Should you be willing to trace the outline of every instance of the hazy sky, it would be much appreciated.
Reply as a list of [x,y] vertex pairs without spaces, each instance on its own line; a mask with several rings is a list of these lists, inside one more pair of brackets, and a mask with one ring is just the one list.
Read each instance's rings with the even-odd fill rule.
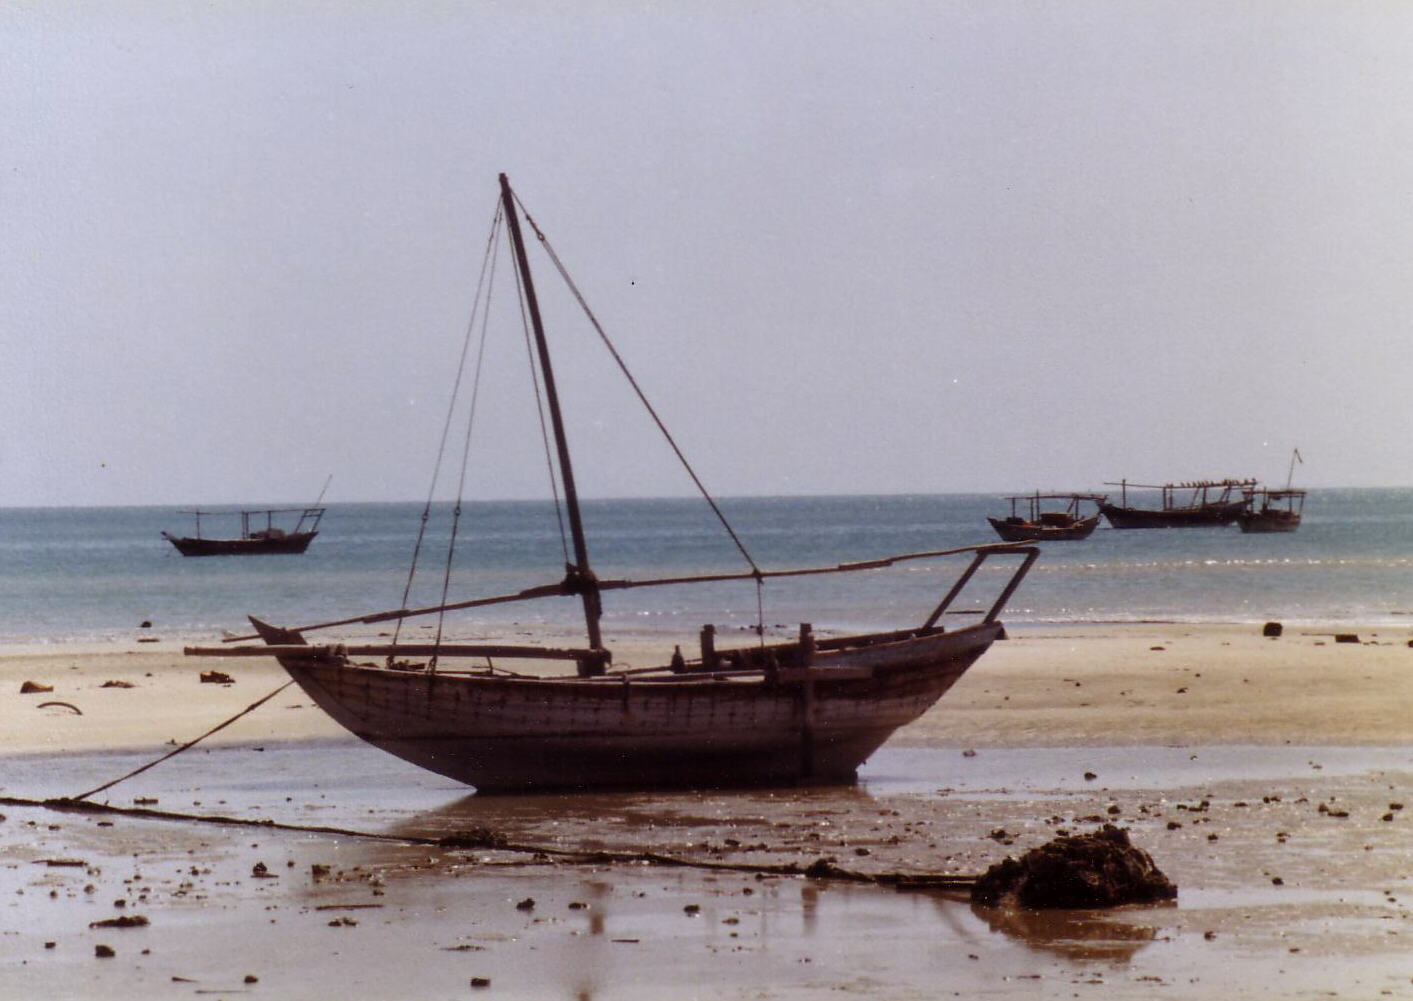
[[[1250,475],[1283,483],[1291,447],[1302,485],[1413,485],[1413,5],[1397,2],[7,2],[0,6],[0,505],[309,501],[332,473],[329,501],[424,497],[496,197],[504,170],[537,218],[708,486],[721,495],[1096,489],[1104,480]],[[582,491],[591,496],[688,494],[691,486],[622,406],[628,390],[561,320],[547,291]],[[467,485],[470,496],[530,496],[542,492],[543,462],[516,431],[512,381],[488,368],[474,453],[492,472]]]

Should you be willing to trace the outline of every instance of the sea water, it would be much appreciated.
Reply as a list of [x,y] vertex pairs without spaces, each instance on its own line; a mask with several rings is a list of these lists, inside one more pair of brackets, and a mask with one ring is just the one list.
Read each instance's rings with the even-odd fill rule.
[[[225,630],[245,631],[247,613],[291,626],[402,607],[423,508],[422,504],[331,504],[305,555],[183,558],[159,533],[191,534],[190,517],[166,507],[0,509],[0,643],[131,640],[145,621],[164,636],[210,639]],[[1243,534],[1235,527],[1116,531],[1103,524],[1088,540],[1044,544],[1039,560],[1002,615],[1011,624],[1088,621],[1333,622],[1413,626],[1413,489],[1329,489],[1310,491],[1301,528],[1293,534]],[[744,630],[762,618],[769,629],[811,622],[817,630],[891,628],[923,622],[965,565],[963,558],[902,562],[891,568],[809,577],[618,590],[604,595],[605,632],[671,632],[689,640],[704,623]],[[720,505],[753,563],[762,570],[813,567],[996,541],[985,516],[1009,514],[1007,503],[992,495],[737,498]],[[464,503],[452,545],[450,505],[432,506],[407,606],[509,593],[562,579],[568,552],[551,502]],[[592,567],[601,579],[656,578],[697,573],[750,573],[751,565],[703,501],[687,499],[587,500],[583,510]],[[555,598],[460,613],[456,628],[523,629],[581,621],[577,599]],[[993,558],[954,603],[955,612],[989,608],[1016,559]],[[203,534],[217,535],[239,523],[203,519]]]

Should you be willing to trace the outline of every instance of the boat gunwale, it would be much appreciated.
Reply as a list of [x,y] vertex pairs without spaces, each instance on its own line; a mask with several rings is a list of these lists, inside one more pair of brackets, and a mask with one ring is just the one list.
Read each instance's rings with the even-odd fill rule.
[[[287,661],[296,666],[326,665],[371,676],[425,677],[544,686],[558,684],[571,686],[577,690],[617,688],[629,684],[671,685],[735,683],[769,679],[783,685],[807,681],[828,683],[865,680],[877,671],[885,674],[912,669],[910,664],[870,666],[868,675],[860,674],[860,666],[847,664],[782,665],[739,668],[702,669],[699,661],[689,661],[682,671],[666,665],[608,671],[601,675],[532,675],[481,668],[402,667],[354,662],[341,644],[282,645],[227,648],[188,647],[183,650],[187,656],[273,656],[288,670]],[[1004,624],[992,618],[949,630],[937,628],[875,632],[828,638],[816,645],[816,653],[831,657],[865,653],[884,656],[920,645],[968,647],[971,639],[990,633],[988,643],[1005,636]],[[797,641],[715,651],[724,662],[735,658],[760,659],[772,655],[798,653],[802,647]],[[521,656],[528,660],[566,659],[568,653],[592,655],[595,651],[563,651],[546,648],[543,652],[527,652]]]

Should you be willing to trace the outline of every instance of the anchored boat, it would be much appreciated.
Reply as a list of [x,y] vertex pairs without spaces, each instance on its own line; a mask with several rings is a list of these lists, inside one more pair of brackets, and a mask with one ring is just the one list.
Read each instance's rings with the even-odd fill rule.
[[[163,530],[162,536],[174,545],[183,556],[303,554],[317,533],[317,526],[325,511],[324,507],[313,506],[304,508],[242,509],[238,511],[190,511],[195,518],[195,536],[175,536]],[[239,537],[218,537],[202,536],[201,517],[239,515],[241,527]],[[298,514],[294,528],[287,530],[274,524],[275,515]],[[258,527],[263,517],[264,527]],[[252,529],[252,518],[256,526]]]
[[1238,525],[1243,533],[1284,533],[1293,532],[1299,527],[1302,517],[1306,491],[1292,488],[1294,466],[1298,462],[1303,463],[1303,459],[1296,448],[1292,453],[1286,486],[1281,489],[1252,489],[1245,491],[1245,505],[1238,517]]
[[[1230,525],[1247,505],[1240,492],[1255,487],[1255,479],[1222,479],[1160,484],[1138,484],[1124,480],[1106,485],[1122,487],[1120,504],[1100,503],[1100,510],[1114,529],[1197,527]],[[1158,508],[1129,506],[1127,493],[1130,488],[1160,491],[1161,499]]]
[[1238,517],[1238,525],[1243,533],[1282,533],[1293,532],[1300,526],[1307,491],[1295,489],[1257,489],[1246,493],[1246,507]]
[[[739,551],[746,570],[638,580],[600,578],[592,571],[550,354],[521,229],[519,200],[502,174],[496,229],[508,235],[543,398],[568,533],[564,579],[508,594],[392,610],[288,629],[252,619],[260,645],[188,648],[193,656],[274,656],[316,703],[355,735],[416,765],[487,791],[666,786],[719,786],[852,781],[860,764],[896,730],[929,709],[1005,631],[998,616],[1039,554],[1035,547],[997,543],[817,567],[775,570],[759,568],[624,367],[624,373]],[[955,555],[970,559],[935,608],[920,609],[916,624],[895,630],[834,637],[817,636],[808,623],[786,641],[767,642],[764,621],[756,622],[754,641],[735,649],[718,648],[713,625],[702,627],[690,657],[678,645],[657,667],[619,668],[602,638],[602,597],[632,588],[707,585],[733,580],[755,583],[758,607],[767,581],[820,574],[873,573],[910,561],[938,560]],[[555,598],[575,598],[583,607],[586,641],[574,648],[443,641],[442,621],[447,612]],[[435,643],[393,642],[310,644],[305,634],[319,629],[397,623],[422,614],[439,617]],[[1018,560],[997,582],[998,595],[976,622],[944,629],[943,618],[986,561],[998,556]],[[537,225],[523,214],[620,367],[624,365]],[[574,672],[532,673],[532,665],[574,664]]]
[[[1056,541],[1085,539],[1095,530],[1100,519],[1098,509],[1087,515],[1080,514],[1081,503],[1103,504],[1108,495],[1094,494],[1042,494],[1037,492],[1026,495],[1015,495],[1004,498],[1010,502],[1011,514],[1002,520],[988,515],[988,521],[1004,541]],[[1026,515],[1021,515],[1022,503],[1029,509]],[[1045,502],[1062,502],[1062,507]]]

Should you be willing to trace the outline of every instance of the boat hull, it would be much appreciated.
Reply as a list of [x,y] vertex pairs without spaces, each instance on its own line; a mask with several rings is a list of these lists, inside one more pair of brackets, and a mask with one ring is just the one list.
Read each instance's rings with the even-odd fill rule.
[[164,532],[163,536],[184,556],[301,554],[307,549],[317,532],[306,532],[290,533],[276,537],[261,537],[222,539],[172,536]]
[[1282,512],[1261,513],[1245,513],[1238,518],[1238,525],[1243,533],[1288,533],[1297,531],[1302,517]]
[[1156,509],[1135,508],[1104,504],[1099,508],[1114,529],[1135,529],[1221,526],[1233,523],[1244,509],[1245,501],[1234,501],[1180,508]]
[[1099,514],[1090,517],[1079,519],[1069,525],[1051,525],[1040,523],[1022,521],[1018,522],[988,516],[988,520],[1001,539],[1012,542],[1082,540],[1092,534],[1099,522]]
[[1004,630],[994,620],[957,630],[877,643],[867,636],[832,642],[809,669],[780,672],[775,678],[690,674],[644,679],[541,679],[406,672],[313,658],[280,657],[282,665],[317,705],[359,738],[418,766],[488,792],[602,788],[712,787],[853,782],[859,766],[896,730],[929,709]]

